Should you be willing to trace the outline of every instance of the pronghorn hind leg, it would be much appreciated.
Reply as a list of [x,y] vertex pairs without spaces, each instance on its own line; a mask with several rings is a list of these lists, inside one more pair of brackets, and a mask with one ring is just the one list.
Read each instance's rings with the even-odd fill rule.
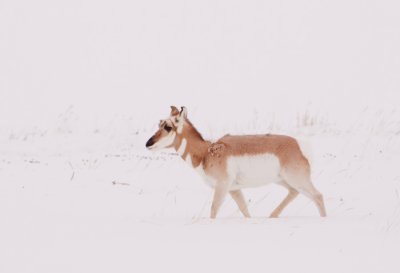
[[237,204],[239,208],[242,213],[246,218],[250,218],[251,217],[248,210],[247,205],[244,198],[243,194],[241,190],[236,190],[234,191],[230,191],[230,194],[234,200]]
[[271,213],[270,218],[277,218],[289,203],[293,201],[298,195],[299,192],[295,189],[294,188],[289,186],[290,185],[285,185],[285,187],[289,190],[288,194],[285,198],[273,212]]
[[323,195],[311,185],[312,186],[312,190],[308,192],[307,191],[307,196],[315,203],[318,208],[319,212],[321,217],[326,217],[326,210],[324,202]]
[[228,183],[222,183],[218,182],[215,188],[213,200],[211,208],[210,218],[215,219],[217,215],[219,209],[228,191],[229,185]]
[[313,185],[311,181],[312,180],[306,180],[308,181],[304,182],[298,190],[313,201],[317,207],[319,211],[320,216],[322,217],[326,217],[326,211],[323,196]]
[[289,185],[309,198],[314,202],[318,209],[321,217],[326,217],[326,211],[323,196],[313,185],[310,179],[305,179],[307,180],[300,180],[300,184],[298,179],[295,183],[287,181]]

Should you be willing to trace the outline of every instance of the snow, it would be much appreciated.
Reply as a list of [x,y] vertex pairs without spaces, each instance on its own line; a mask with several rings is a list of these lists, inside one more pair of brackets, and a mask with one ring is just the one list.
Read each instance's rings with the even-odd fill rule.
[[[378,272],[399,273],[398,255],[400,247],[400,113],[398,109],[400,81],[400,33],[397,1],[287,1],[283,2],[239,1],[203,1],[194,3],[182,1],[70,1],[66,3],[19,0],[0,3],[0,188],[0,273],[94,272]],[[216,139],[225,134],[283,133],[303,139],[312,150],[313,180],[316,188],[324,194],[328,218],[319,218],[317,208],[305,196],[300,196],[276,219],[266,218],[286,195],[286,190],[276,185],[243,190],[253,218],[245,220],[228,195],[216,220],[208,219],[212,193],[201,177],[172,151],[151,152],[145,149],[145,143],[157,128],[158,121],[168,115],[170,105],[187,106],[189,118],[207,139]]]
[[[398,137],[372,136],[367,139],[354,135],[332,136],[317,134],[309,138],[314,150],[314,181],[319,190],[324,193],[329,217],[325,219],[319,218],[317,209],[306,197],[300,196],[283,213],[280,219],[266,218],[284,197],[286,193],[284,189],[273,185],[244,191],[253,219],[244,219],[230,198],[226,199],[218,218],[214,221],[208,219],[212,193],[197,174],[174,153],[150,153],[144,149],[144,143],[140,134],[130,140],[134,147],[125,148],[123,140],[113,154],[106,152],[107,148],[95,143],[85,145],[100,147],[97,151],[50,154],[40,147],[55,139],[41,137],[27,142],[36,152],[14,152],[13,145],[19,147],[27,141],[12,140],[7,143],[8,154],[3,152],[0,161],[1,178],[0,191],[0,212],[3,219],[1,227],[1,272],[127,272],[135,270],[153,272],[173,270],[177,272],[191,271],[196,272],[227,270],[235,272],[246,270],[261,272],[266,270],[308,272],[396,272],[399,268],[396,259],[400,244],[400,177],[396,168],[400,154],[400,141]],[[75,146],[76,142],[69,142],[70,134],[57,139]]]

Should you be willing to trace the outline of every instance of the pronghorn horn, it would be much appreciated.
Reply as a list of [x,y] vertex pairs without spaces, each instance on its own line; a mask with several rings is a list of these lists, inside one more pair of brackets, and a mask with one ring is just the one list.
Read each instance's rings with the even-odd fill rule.
[[180,116],[183,116],[185,119],[187,116],[187,108],[183,106],[181,108]]

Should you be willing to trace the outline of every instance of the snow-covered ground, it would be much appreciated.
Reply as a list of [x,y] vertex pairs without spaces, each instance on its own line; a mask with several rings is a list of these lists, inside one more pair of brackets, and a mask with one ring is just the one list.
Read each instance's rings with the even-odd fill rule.
[[[84,0],[64,2],[50,1],[5,0],[0,3],[0,273],[153,272],[400,272],[400,110],[400,22],[398,1],[231,1],[104,1]],[[226,133],[277,133],[288,134],[309,142],[313,152],[313,178],[315,186],[324,194],[329,217],[320,219],[316,208],[307,198],[300,196],[276,219],[266,218],[285,196],[287,191],[275,185],[244,190],[253,219],[244,219],[231,199],[226,199],[216,221],[208,218],[212,192],[190,168],[171,150],[153,154],[143,146],[172,104],[187,106],[191,120],[206,138],[214,140]]]
[[274,185],[244,191],[254,218],[246,220],[240,214],[233,201],[227,198],[216,221],[208,220],[212,192],[190,168],[174,153],[151,153],[145,150],[144,143],[152,132],[134,131],[123,137],[98,133],[78,137],[71,133],[58,133],[50,136],[37,134],[26,138],[16,137],[2,141],[0,163],[0,214],[2,218],[1,230],[0,265],[1,272],[116,272],[149,271],[200,272],[219,270],[264,272],[268,270],[283,272],[397,272],[400,268],[398,261],[400,246],[400,177],[397,166],[400,159],[400,134],[374,133],[367,135],[344,132],[324,133],[318,127],[304,128],[302,138],[308,140],[313,148],[313,175],[316,186],[324,193],[329,217],[325,219],[319,218],[315,206],[302,195],[290,205],[279,219],[270,219],[266,217],[285,196],[286,190]]

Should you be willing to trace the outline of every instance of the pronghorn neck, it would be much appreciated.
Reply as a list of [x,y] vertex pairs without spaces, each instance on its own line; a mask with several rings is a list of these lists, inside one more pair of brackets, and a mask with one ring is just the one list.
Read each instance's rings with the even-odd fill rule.
[[202,162],[208,151],[209,143],[208,141],[205,141],[201,135],[193,125],[187,120],[184,124],[182,132],[177,134],[175,142],[173,145],[178,154],[190,165],[193,167],[198,167]]

